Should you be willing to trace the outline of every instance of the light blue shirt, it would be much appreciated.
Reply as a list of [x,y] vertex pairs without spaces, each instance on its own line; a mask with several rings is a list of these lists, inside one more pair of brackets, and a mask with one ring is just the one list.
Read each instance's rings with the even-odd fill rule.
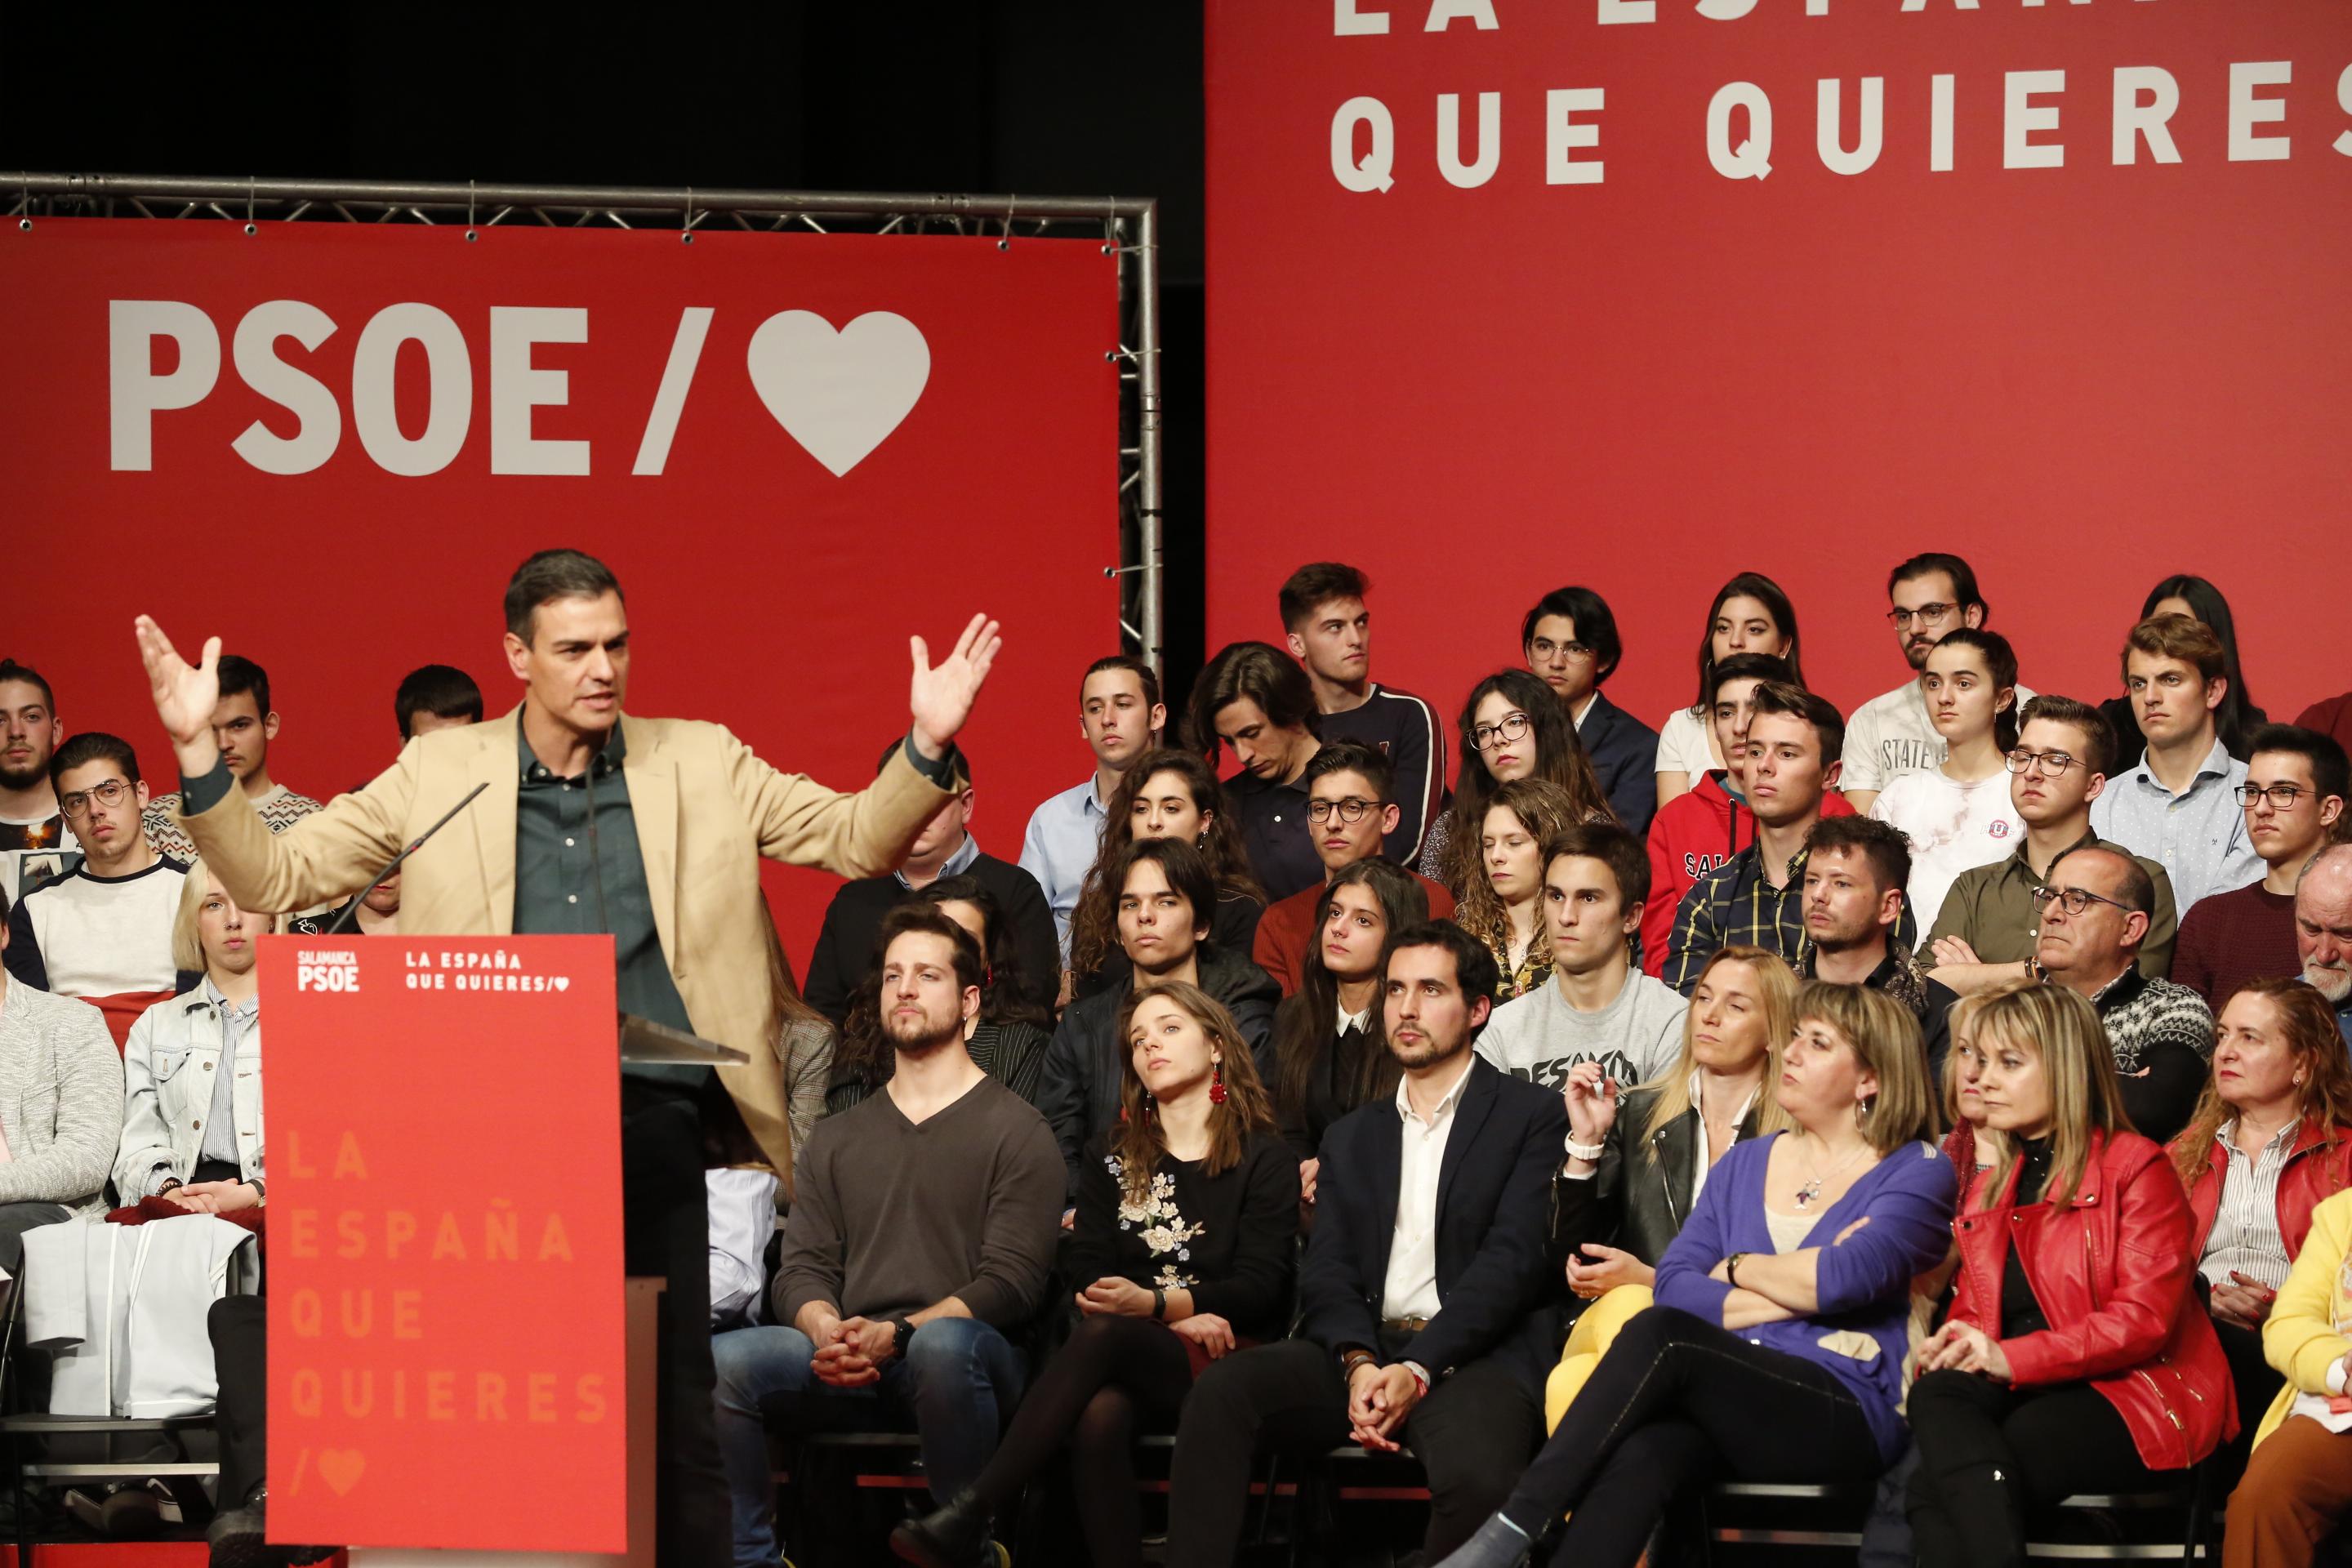
[[1048,798],[1032,813],[1018,863],[1041,885],[1052,910],[1065,965],[1069,962],[1072,919],[1085,878],[1097,858],[1108,816],[1091,776],[1083,784]]
[[215,1008],[222,1021],[220,1058],[213,1079],[213,1094],[198,1159],[238,1165],[240,1159],[234,1112],[233,1084],[237,1054],[257,1021],[257,994],[240,1004],[231,1004],[208,977],[203,982],[204,995]]
[[[961,875],[969,869],[982,853],[975,838],[968,831],[961,844],[941,865],[936,879],[944,879]],[[891,873],[902,889],[912,890],[913,886],[900,868]]]
[[2252,844],[2235,790],[2249,778],[2248,764],[2231,759],[2217,738],[2187,789],[2175,795],[2155,777],[2147,760],[2109,783],[2091,808],[2091,826],[2098,835],[2163,865],[2170,877],[2178,912],[2183,918],[2197,900],[2211,894],[2231,890],[2262,879],[2266,868]]

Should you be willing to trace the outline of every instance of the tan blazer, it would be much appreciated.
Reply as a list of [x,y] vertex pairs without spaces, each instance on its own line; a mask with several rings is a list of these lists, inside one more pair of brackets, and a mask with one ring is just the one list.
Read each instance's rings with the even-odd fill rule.
[[[719,1069],[751,1132],[780,1171],[789,1171],[792,1150],[784,1088],[775,1046],[759,868],[761,856],[856,878],[880,875],[898,866],[922,826],[949,798],[899,754],[866,790],[845,795],[771,767],[719,724],[624,716],[625,773],[661,946],[696,1033],[746,1053],[748,1063]],[[402,934],[501,935],[512,934],[519,784],[519,708],[492,721],[434,731],[412,741],[388,772],[275,836],[237,789],[198,816],[175,815],[208,866],[242,908],[296,910],[350,897],[478,783],[489,788],[402,868]]]

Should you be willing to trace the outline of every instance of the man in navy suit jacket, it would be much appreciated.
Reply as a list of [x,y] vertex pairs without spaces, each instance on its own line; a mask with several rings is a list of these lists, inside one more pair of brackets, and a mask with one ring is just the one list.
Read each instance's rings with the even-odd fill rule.
[[1659,734],[1610,700],[1601,689],[1622,658],[1622,639],[1607,601],[1591,588],[1571,585],[1545,595],[1522,619],[1522,644],[1528,669],[1547,682],[1569,711],[1600,784],[1622,826],[1640,837],[1645,835],[1656,809],[1655,770]]
[[1562,1097],[1499,1073],[1470,1049],[1487,1016],[1497,975],[1492,953],[1450,921],[1406,927],[1391,937],[1381,982],[1387,1046],[1403,1071],[1397,1094],[1370,1102],[1332,1124],[1321,1143],[1316,1220],[1299,1280],[1300,1321],[1291,1340],[1224,1356],[1199,1377],[1182,1408],[1171,1479],[1170,1568],[1230,1564],[1238,1545],[1252,1458],[1261,1440],[1286,1450],[1314,1453],[1350,1439],[1376,1451],[1410,1447],[1429,1473],[1433,1515],[1423,1550],[1433,1563],[1466,1540],[1508,1492],[1541,1440],[1541,1386],[1557,1348],[1556,1291],[1545,1258],[1551,1181],[1562,1163],[1566,1121]]

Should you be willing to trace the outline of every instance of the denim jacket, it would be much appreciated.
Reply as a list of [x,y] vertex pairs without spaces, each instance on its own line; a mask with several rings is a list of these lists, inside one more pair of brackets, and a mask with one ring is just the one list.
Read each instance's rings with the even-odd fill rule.
[[[126,1093],[123,1126],[113,1177],[121,1201],[129,1205],[156,1193],[167,1179],[190,1180],[204,1140],[201,1123],[212,1106],[214,1079],[222,1054],[223,1023],[204,985],[152,1005],[132,1026],[123,1056]],[[236,1053],[232,1097],[241,1180],[264,1177],[260,1025],[257,1020]]]

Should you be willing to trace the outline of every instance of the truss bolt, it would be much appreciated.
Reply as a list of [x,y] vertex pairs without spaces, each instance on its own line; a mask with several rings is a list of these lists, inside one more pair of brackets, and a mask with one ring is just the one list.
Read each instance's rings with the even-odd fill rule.
[[33,226],[32,219],[28,216],[20,218],[18,226],[21,232],[30,232]]
[[1100,254],[1107,257],[1115,254],[1115,247],[1109,244],[1106,244],[1101,247]]
[[1115,363],[1118,356],[1116,351],[1107,351],[1103,357],[1107,363]]
[[996,243],[996,247],[1001,252],[1009,251],[1009,240],[1001,237]]
[[477,241],[478,237],[476,230],[469,228],[465,233],[464,237],[467,242],[471,243]]
[[243,232],[248,237],[252,237],[257,234],[257,226],[249,220],[244,226]]
[[694,236],[691,232],[681,233],[681,243],[689,246],[693,243]]

